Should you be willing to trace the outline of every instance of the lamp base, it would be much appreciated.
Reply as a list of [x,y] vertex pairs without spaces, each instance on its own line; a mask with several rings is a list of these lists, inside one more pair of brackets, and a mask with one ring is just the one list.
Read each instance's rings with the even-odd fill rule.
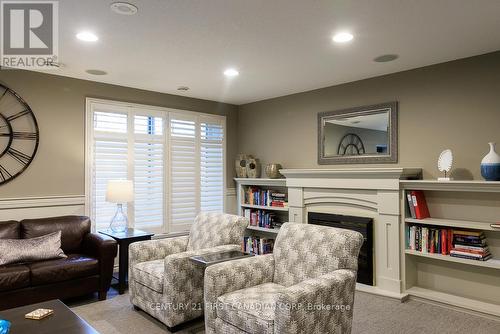
[[116,233],[125,232],[128,226],[128,221],[127,217],[124,212],[122,204],[117,204],[117,210],[110,223],[109,227],[112,231]]

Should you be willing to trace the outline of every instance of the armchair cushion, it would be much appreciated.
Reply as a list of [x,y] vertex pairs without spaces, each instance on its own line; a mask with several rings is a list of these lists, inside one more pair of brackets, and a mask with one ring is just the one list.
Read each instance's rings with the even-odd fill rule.
[[164,266],[164,260],[155,260],[151,261],[137,263],[132,269],[134,278],[136,282],[145,286],[159,293],[163,293]]
[[205,322],[208,334],[215,332],[215,321],[217,317],[219,302],[218,298],[228,293],[266,283],[273,283],[274,263],[273,253],[266,255],[258,256],[216,264],[209,267],[205,270],[204,291],[206,311],[205,312]]
[[275,307],[278,295],[281,291],[286,290],[284,286],[273,283],[265,283],[253,287],[228,293],[218,298],[219,307],[217,313],[219,318],[236,327],[248,333],[274,333]]
[[235,244],[240,245],[242,237],[248,224],[248,220],[243,217],[229,214],[213,213],[200,213],[197,216],[190,230],[189,242],[187,248],[188,251],[203,249],[224,245]]

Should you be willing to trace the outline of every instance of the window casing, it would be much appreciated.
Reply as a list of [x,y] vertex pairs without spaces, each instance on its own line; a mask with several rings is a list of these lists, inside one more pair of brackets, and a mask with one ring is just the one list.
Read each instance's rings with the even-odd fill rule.
[[129,226],[157,233],[187,232],[199,211],[223,212],[225,192],[225,117],[215,115],[96,99],[87,99],[86,160],[86,212],[92,219],[94,229],[106,229],[116,209],[116,204],[105,202],[106,183],[111,179],[129,179],[134,181],[134,202],[124,205],[129,221]]

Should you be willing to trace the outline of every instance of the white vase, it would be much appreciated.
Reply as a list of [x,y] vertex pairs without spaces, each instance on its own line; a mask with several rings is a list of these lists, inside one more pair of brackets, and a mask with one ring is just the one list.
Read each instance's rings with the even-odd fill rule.
[[500,181],[500,156],[495,149],[496,143],[490,142],[489,144],[490,150],[488,154],[482,159],[481,166],[481,173],[485,180],[490,181]]

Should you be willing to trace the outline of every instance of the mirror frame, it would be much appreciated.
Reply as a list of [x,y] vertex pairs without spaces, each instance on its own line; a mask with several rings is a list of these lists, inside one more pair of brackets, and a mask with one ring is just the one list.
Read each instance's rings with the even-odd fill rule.
[[[335,111],[323,112],[318,113],[318,164],[322,165],[343,164],[367,164],[390,163],[398,163],[398,101],[383,103],[345,109]],[[324,127],[325,121],[333,116],[346,115],[357,116],[355,115],[371,114],[382,109],[389,109],[388,141],[389,147],[388,149],[389,153],[382,155],[369,154],[354,156],[338,156],[326,157],[324,154]]]

